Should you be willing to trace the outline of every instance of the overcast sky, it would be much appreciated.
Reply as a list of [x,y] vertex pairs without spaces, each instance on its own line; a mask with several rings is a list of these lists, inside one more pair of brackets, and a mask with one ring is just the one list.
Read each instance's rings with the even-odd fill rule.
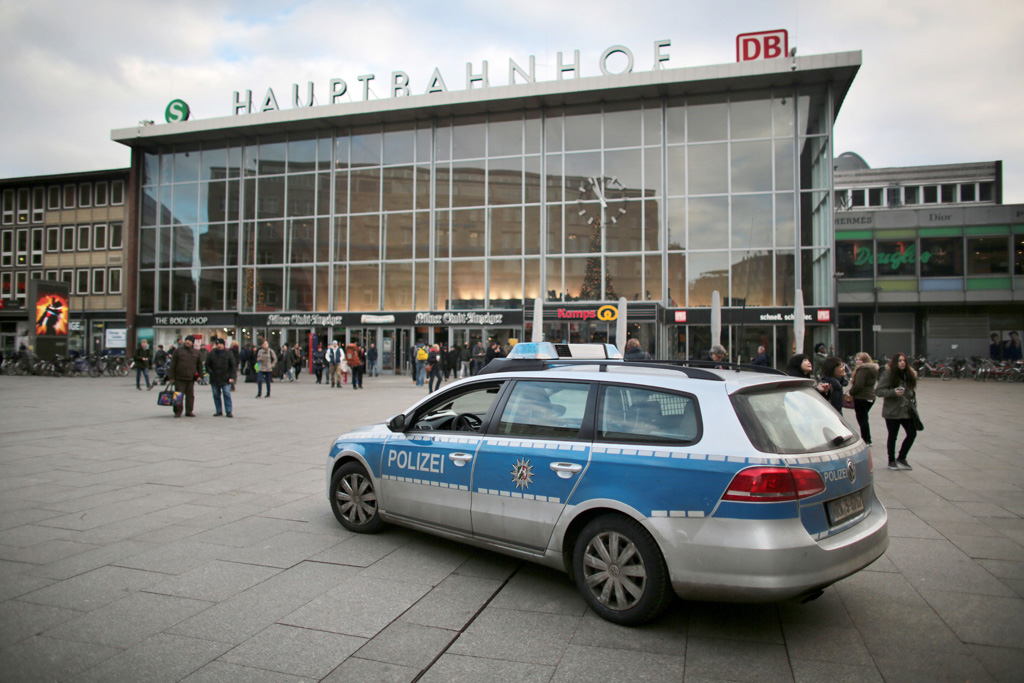
[[129,149],[110,140],[110,130],[135,126],[143,118],[163,122],[165,106],[174,98],[184,99],[197,119],[230,116],[233,92],[251,90],[257,106],[271,87],[282,109],[291,108],[291,84],[313,82],[319,104],[326,104],[329,79],[344,78],[354,99],[361,99],[360,74],[376,74],[372,92],[385,98],[391,71],[407,71],[414,95],[425,91],[434,67],[439,67],[450,91],[464,89],[465,62],[489,62],[491,85],[505,85],[509,57],[526,66],[530,54],[537,57],[537,81],[555,80],[555,55],[581,50],[582,77],[599,75],[598,58],[608,46],[623,44],[636,55],[635,72],[652,68],[654,41],[670,39],[668,69],[734,62],[737,33],[784,28],[800,55],[862,50],[863,64],[837,118],[835,152],[856,151],[873,167],[1004,160],[1004,202],[1024,204],[1024,129],[1017,118],[1024,109],[1024,3],[1019,0],[856,0],[677,0],[560,2],[549,0],[492,1],[444,0],[440,2],[323,0],[89,0],[0,0],[0,178],[127,167]]

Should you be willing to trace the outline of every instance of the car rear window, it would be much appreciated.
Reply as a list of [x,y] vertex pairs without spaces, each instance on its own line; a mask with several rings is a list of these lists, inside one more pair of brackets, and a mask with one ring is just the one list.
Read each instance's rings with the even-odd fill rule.
[[638,388],[612,385],[604,388],[598,415],[597,434],[599,440],[652,443],[694,442],[699,438],[700,424],[694,399],[684,395]]
[[825,401],[812,387],[775,387],[764,390],[732,394],[732,401],[742,425],[754,447],[763,452],[782,454],[798,454],[830,450],[846,444],[856,437],[853,431],[830,404]]

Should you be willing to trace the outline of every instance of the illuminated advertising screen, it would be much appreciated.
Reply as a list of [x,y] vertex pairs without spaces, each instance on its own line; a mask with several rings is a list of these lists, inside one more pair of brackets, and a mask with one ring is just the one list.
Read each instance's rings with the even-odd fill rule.
[[47,358],[57,354],[67,354],[67,341],[70,319],[70,287],[68,283],[55,281],[30,280],[27,302],[32,324],[35,351],[40,357]]

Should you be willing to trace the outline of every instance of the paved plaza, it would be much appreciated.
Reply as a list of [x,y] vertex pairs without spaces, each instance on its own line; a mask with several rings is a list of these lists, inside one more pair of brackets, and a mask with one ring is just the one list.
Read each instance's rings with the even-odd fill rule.
[[640,629],[616,627],[591,614],[567,574],[394,527],[372,537],[348,533],[334,520],[326,498],[324,464],[332,438],[352,426],[383,420],[426,393],[405,377],[367,378],[363,391],[318,386],[305,374],[298,383],[274,383],[272,398],[255,400],[255,385],[243,384],[235,394],[235,419],[214,418],[209,387],[197,387],[197,418],[172,419],[170,409],[156,406],[156,392],[136,391],[133,378],[0,377],[0,681],[150,682],[275,681],[758,681],[1022,681],[1024,663],[1024,385],[924,380],[919,395],[925,430],[911,452],[912,472],[887,470],[880,405],[873,410],[875,483],[889,512],[891,547],[876,564],[826,590],[822,598],[808,604],[737,605],[677,601],[664,617]]

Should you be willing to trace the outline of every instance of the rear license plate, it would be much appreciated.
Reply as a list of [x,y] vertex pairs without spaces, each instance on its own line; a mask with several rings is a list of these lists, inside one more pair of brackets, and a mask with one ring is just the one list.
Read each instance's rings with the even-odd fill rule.
[[836,526],[862,513],[865,509],[863,499],[860,491],[827,502],[827,509],[830,522],[830,526]]

